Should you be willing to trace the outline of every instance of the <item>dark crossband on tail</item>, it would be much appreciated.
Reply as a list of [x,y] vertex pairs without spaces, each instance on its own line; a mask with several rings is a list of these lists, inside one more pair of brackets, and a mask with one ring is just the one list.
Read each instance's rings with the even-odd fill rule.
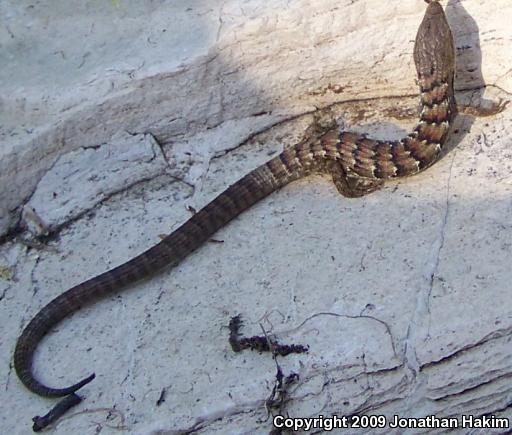
[[164,268],[176,265],[211,237],[214,233],[252,205],[291,182],[313,173],[331,173],[336,186],[344,196],[361,196],[378,188],[384,180],[413,175],[428,167],[438,159],[456,113],[453,83],[455,55],[452,36],[443,10],[437,1],[431,1],[428,6],[415,41],[414,58],[421,95],[421,112],[419,122],[409,135],[399,141],[381,141],[368,138],[363,135],[331,129],[317,137],[284,150],[281,154],[252,171],[228,188],[158,244],[123,264],[73,287],[51,301],[37,313],[24,329],[17,342],[14,354],[14,367],[22,383],[30,390],[42,396],[52,397],[69,395],[94,379],[94,374],[71,386],[64,388],[50,388],[35,378],[32,367],[33,355],[41,339],[60,321],[85,305],[114,292],[118,292],[129,284],[155,274]]

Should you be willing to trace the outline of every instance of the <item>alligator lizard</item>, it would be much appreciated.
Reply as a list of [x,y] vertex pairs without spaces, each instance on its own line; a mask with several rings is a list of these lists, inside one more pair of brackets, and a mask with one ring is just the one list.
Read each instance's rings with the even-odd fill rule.
[[73,287],[54,299],[41,309],[27,325],[18,340],[14,354],[14,367],[22,383],[30,390],[42,396],[64,396],[72,393],[94,379],[94,374],[67,388],[50,388],[36,379],[32,370],[33,354],[40,341],[54,325],[86,304],[98,298],[119,290],[129,284],[151,275],[167,266],[175,265],[210,238],[215,232],[258,201],[291,182],[315,172],[329,173],[341,194],[350,197],[358,197],[378,189],[384,180],[413,175],[427,168],[438,159],[453,120],[457,112],[453,88],[455,55],[452,35],[443,10],[439,3],[434,0],[429,3],[417,34],[414,50],[414,58],[421,95],[421,111],[419,123],[409,135],[399,141],[379,141],[361,135],[332,128],[317,136],[284,150],[281,154],[255,169],[228,188],[157,245],[123,264]]

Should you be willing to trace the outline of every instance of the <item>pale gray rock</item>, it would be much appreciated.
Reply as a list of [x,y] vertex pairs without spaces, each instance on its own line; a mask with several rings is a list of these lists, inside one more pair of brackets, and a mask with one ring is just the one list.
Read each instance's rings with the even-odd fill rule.
[[131,135],[123,132],[116,135],[107,143],[94,147],[87,147],[62,155],[39,182],[33,195],[24,207],[23,222],[38,235],[54,231],[64,224],[80,216],[114,194],[127,189],[141,182],[150,180],[164,173],[167,163],[160,147],[150,134]]
[[[201,434],[268,433],[272,427],[265,404],[276,381],[276,364],[268,354],[231,352],[226,327],[231,316],[242,314],[245,335],[262,334],[261,327],[283,342],[309,344],[309,353],[276,359],[285,374],[298,373],[283,411],[294,417],[362,413],[405,417],[483,415],[512,418],[511,304],[512,166],[511,162],[512,108],[490,118],[458,117],[447,156],[419,176],[387,184],[383,190],[355,201],[340,197],[327,176],[297,181],[254,207],[213,236],[218,243],[207,243],[175,268],[82,310],[53,329],[34,358],[37,375],[53,386],[64,386],[95,370],[97,379],[81,391],[87,401],[53,430],[55,434],[84,433],[171,434],[187,431]],[[0,246],[0,366],[3,382],[0,392],[2,432],[28,434],[31,416],[44,414],[54,403],[31,395],[18,381],[9,363],[20,330],[42,306],[66,289],[127,260],[155,244],[190,217],[189,205],[197,210],[233,182],[287,146],[297,142],[313,119],[304,113],[339,101],[332,114],[346,126],[382,138],[399,138],[415,124],[417,102],[412,50],[414,36],[426,4],[421,0],[404,2],[275,0],[197,1],[185,2],[74,2],[39,4],[26,1],[2,1],[1,53],[8,61],[0,71],[0,204],[2,229],[13,228],[25,203],[25,215],[43,231],[49,225],[59,234],[44,246],[32,240],[13,239]],[[457,98],[464,103],[483,104],[512,98],[510,1],[452,1],[444,2],[457,45],[457,90]],[[417,429],[336,430],[332,433],[418,433]],[[450,433],[494,433],[488,429],[458,427]],[[130,132],[114,140],[119,131]]]

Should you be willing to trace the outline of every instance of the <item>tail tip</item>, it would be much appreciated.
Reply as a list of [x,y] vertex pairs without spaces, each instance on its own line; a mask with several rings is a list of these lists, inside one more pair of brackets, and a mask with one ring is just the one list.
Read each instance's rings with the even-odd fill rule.
[[92,373],[92,374],[82,380],[76,384],[72,387],[73,391],[74,392],[91,382],[91,381],[95,379],[95,373]]

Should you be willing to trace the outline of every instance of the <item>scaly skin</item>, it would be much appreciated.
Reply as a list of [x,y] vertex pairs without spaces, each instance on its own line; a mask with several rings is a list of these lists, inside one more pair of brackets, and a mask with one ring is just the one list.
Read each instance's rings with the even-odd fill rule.
[[399,141],[380,141],[367,138],[363,135],[332,129],[317,137],[294,146],[252,171],[227,189],[161,242],[128,262],[79,284],[57,297],[40,310],[24,329],[18,340],[14,354],[14,366],[20,379],[28,389],[42,396],[54,397],[71,394],[93,379],[92,375],[67,388],[49,388],[36,379],[32,371],[33,354],[40,341],[54,325],[86,304],[106,295],[120,290],[129,284],[154,274],[165,267],[177,264],[205,242],[219,229],[258,201],[291,182],[315,172],[327,172],[331,174],[338,190],[345,196],[358,197],[377,189],[387,179],[409,176],[424,170],[438,159],[456,112],[453,83],[455,55],[452,35],[442,8],[436,1],[431,1],[428,6],[416,37],[414,57],[421,94],[422,109],[419,122],[411,134]]

